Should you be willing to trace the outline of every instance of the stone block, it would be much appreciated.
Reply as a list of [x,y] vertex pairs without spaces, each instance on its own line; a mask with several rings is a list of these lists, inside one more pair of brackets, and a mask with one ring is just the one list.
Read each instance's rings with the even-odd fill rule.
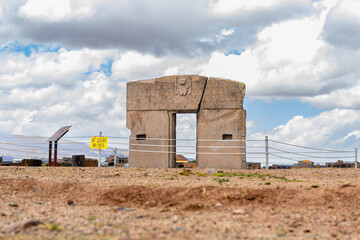
[[202,76],[192,75],[186,75],[182,76],[170,76],[147,80],[134,81],[127,83],[127,111],[134,111],[138,110],[149,111],[156,111],[160,110],[169,111],[184,111],[195,112],[198,110],[200,101],[202,97],[207,78]]

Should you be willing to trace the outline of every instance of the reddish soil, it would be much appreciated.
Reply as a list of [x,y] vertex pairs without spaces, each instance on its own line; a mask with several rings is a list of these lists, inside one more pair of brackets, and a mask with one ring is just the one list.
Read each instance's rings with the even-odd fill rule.
[[360,232],[358,221],[360,217],[360,176],[358,170],[350,169],[333,169],[270,171],[226,171],[222,174],[204,174],[207,170],[192,170],[189,174],[181,175],[177,169],[163,170],[156,169],[70,168],[32,168],[0,167],[0,192],[3,200],[0,206],[0,239],[190,239],[271,239],[275,238],[294,239],[321,239],[325,238],[344,239],[357,239]]

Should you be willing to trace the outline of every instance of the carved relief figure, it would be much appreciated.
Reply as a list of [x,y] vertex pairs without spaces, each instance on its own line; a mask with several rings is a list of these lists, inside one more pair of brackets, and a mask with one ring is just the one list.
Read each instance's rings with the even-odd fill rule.
[[189,94],[190,96],[191,92],[191,79],[190,79],[185,76],[177,76],[176,79],[175,88],[176,94],[181,96],[185,96]]

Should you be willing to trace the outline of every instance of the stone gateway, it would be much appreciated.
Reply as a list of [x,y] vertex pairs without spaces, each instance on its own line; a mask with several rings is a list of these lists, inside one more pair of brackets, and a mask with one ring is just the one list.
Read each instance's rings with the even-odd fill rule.
[[196,152],[197,168],[223,168],[244,169],[246,164],[246,112],[243,108],[243,100],[245,96],[245,84],[237,81],[193,75],[178,75],[146,80],[134,81],[127,83],[127,126],[131,132],[129,144],[129,159],[130,167],[141,167],[168,168],[175,167],[176,155],[176,113],[197,113],[197,137]]

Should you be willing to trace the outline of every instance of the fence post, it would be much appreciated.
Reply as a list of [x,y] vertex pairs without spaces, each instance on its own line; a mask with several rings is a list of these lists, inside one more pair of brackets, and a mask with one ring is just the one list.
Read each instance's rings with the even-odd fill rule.
[[116,167],[117,159],[117,148],[115,148],[114,151],[114,169]]
[[268,136],[265,136],[265,163],[266,169],[269,169],[269,158],[268,154],[269,156],[268,151]]
[[355,168],[358,168],[357,155],[357,148],[355,148],[355,166],[354,164]]
[[[98,167],[101,167],[101,149],[99,148],[98,164]],[[99,132],[99,137],[102,137],[102,132]]]

